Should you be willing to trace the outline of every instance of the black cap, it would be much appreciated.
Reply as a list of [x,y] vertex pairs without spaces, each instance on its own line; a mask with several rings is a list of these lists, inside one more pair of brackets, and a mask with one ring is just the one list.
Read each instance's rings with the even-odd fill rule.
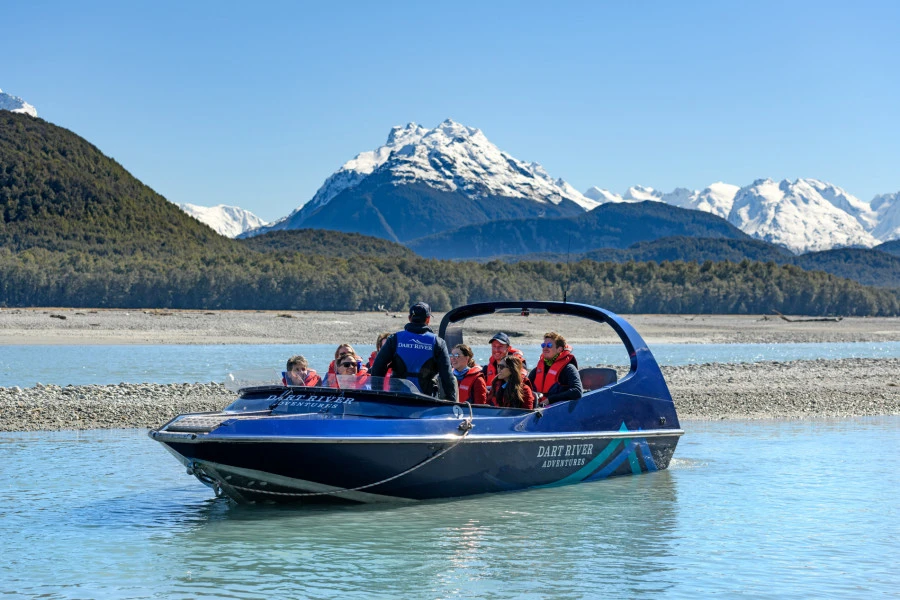
[[417,302],[410,307],[409,314],[412,322],[420,323],[424,323],[427,318],[431,316],[431,310],[429,304],[422,302]]
[[502,332],[499,332],[493,336],[489,341],[489,343],[494,341],[498,341],[508,346],[511,345],[508,335]]

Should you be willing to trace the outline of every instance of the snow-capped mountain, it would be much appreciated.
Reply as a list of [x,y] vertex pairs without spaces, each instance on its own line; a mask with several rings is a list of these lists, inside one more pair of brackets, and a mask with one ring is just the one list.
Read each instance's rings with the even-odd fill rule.
[[871,202],[870,207],[877,215],[875,227],[871,231],[874,237],[882,241],[890,241],[896,239],[900,239],[900,192],[890,194],[877,195]]
[[594,200],[602,204],[608,202],[624,202],[622,196],[601,188],[595,186],[588,189],[584,194],[584,196],[592,200]]
[[663,193],[652,188],[637,185],[628,188],[623,196],[624,201],[632,202],[653,201],[661,201]]
[[875,210],[868,204],[848,193],[843,189],[832,184],[809,178],[797,180],[797,183],[803,182],[814,190],[823,198],[836,207],[856,218],[866,231],[871,231],[878,224],[878,217]]
[[[255,233],[314,225],[310,220],[316,214],[319,221],[315,226],[350,226],[347,221],[335,223],[336,211],[322,211],[333,199],[352,190],[358,198],[365,188],[371,194],[376,184],[382,187],[375,203],[358,209],[368,211],[365,221],[370,225],[372,219],[379,221],[379,235],[401,239],[405,236],[396,230],[396,217],[390,214],[396,207],[387,202],[385,185],[400,188],[406,186],[427,187],[438,195],[462,196],[468,200],[454,219],[459,223],[480,222],[501,218],[504,210],[510,210],[510,217],[535,215],[562,216],[592,209],[600,203],[585,196],[561,179],[553,179],[539,164],[520,161],[498,148],[478,129],[460,124],[448,119],[432,130],[413,123],[392,129],[384,146],[362,153],[346,163],[327,179],[311,200],[283,219]],[[443,230],[444,224],[432,223],[423,229]],[[509,209],[495,199],[515,200]],[[415,202],[414,198],[404,197],[404,202]],[[409,214],[420,214],[421,210],[413,209]],[[395,193],[392,204],[400,202]],[[450,196],[443,196],[441,202],[448,200]]]
[[[759,239],[784,246],[796,253],[823,250],[839,247],[859,246],[868,247],[875,245],[877,241],[854,216],[837,206],[848,196],[843,190],[815,180],[799,179],[793,182],[786,180],[777,183],[769,179],[761,179],[743,188],[736,195],[727,220],[743,231]],[[855,205],[848,199],[849,206]]]
[[7,110],[14,112],[27,114],[33,117],[38,117],[37,112],[34,106],[30,105],[21,98],[5,93],[0,89],[0,110]]
[[[815,179],[808,178],[776,183],[765,178],[743,188],[722,182],[715,183],[700,191],[678,188],[668,193],[641,186],[632,186],[622,197],[597,187],[590,188],[584,195],[601,202],[625,201],[632,202],[649,200],[662,202],[675,206],[708,212],[726,219],[746,233],[760,239],[785,246],[796,252],[802,252],[850,246],[870,247],[882,241],[900,238],[900,193],[878,196],[869,205],[835,185]],[[741,203],[735,202],[740,195]]]
[[211,228],[220,234],[224,236],[233,238],[247,231],[266,225],[267,223],[252,213],[239,207],[222,205],[207,207],[187,203],[177,204],[183,211]]
[[683,188],[677,188],[671,193],[663,194],[660,200],[669,204],[683,208],[693,209],[711,213],[726,219],[730,213],[734,199],[740,187],[717,181],[701,191],[694,191]]

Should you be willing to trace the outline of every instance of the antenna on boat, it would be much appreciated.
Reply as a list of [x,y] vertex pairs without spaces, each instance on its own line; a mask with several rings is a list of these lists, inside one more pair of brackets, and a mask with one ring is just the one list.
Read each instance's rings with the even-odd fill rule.
[[567,246],[566,261],[566,278],[565,282],[563,286],[563,303],[567,303],[567,291],[569,284],[570,279],[569,260],[570,251],[571,243],[571,233],[568,238]]

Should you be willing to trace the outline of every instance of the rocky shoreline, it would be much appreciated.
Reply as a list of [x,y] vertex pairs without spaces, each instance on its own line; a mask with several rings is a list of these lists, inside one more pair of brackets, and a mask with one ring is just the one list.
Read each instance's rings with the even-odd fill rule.
[[[883,415],[900,415],[900,359],[842,359],[832,360],[689,365],[663,368],[681,420],[834,418]],[[137,428],[156,428],[180,413],[218,411],[231,401],[233,394],[217,383],[201,384],[133,384],[70,386],[39,385],[29,388],[0,388],[0,432]]]

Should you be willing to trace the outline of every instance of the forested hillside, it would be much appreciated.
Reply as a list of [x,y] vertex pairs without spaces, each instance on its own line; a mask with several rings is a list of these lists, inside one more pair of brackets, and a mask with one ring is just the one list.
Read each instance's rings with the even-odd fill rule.
[[420,255],[435,258],[472,259],[504,255],[522,255],[536,253],[583,253],[599,248],[626,248],[636,243],[667,237],[680,236],[750,240],[749,236],[718,216],[694,210],[683,209],[658,202],[647,201],[635,203],[609,203],[601,205],[586,213],[574,217],[513,219],[466,226],[452,231],[411,240],[407,245]]
[[299,229],[293,230],[272,231],[261,235],[238,240],[244,246],[258,252],[296,252],[307,255],[316,255],[346,258],[365,256],[373,256],[403,258],[415,258],[416,254],[403,245],[380,238],[354,233],[347,233],[317,229]]
[[86,252],[95,255],[177,255],[232,254],[244,252],[240,246],[192,218],[133,177],[120,165],[82,138],[69,131],[37,118],[0,110],[0,246],[14,252],[35,248],[56,251]]
[[882,251],[896,256],[900,256],[900,239],[894,240],[881,244],[874,249]]

